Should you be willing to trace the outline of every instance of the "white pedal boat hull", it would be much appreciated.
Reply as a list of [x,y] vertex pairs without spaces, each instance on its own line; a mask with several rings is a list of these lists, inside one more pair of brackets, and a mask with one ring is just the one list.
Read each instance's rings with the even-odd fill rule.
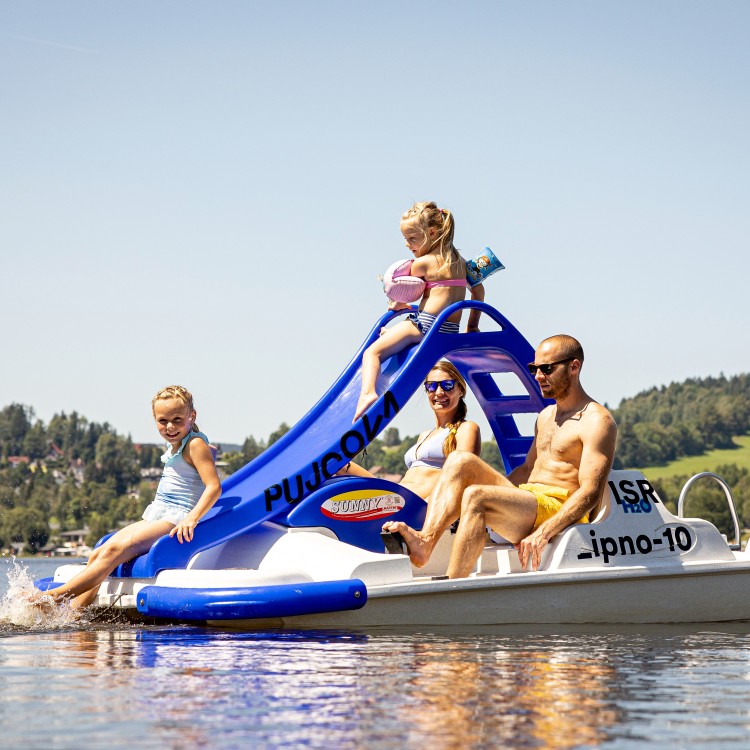
[[[453,539],[447,531],[426,568],[414,569],[406,555],[378,554],[336,540],[328,529],[290,529],[269,523],[252,533],[195,556],[186,569],[161,571],[154,579],[108,579],[100,589],[98,605],[171,620],[201,622],[223,627],[346,628],[452,626],[527,624],[718,622],[750,619],[750,556],[731,547],[713,525],[701,519],[683,519],[669,513],[639,472],[622,471],[611,474],[609,496],[595,522],[568,528],[548,545],[539,572],[521,571],[516,550],[509,544],[487,544],[474,572],[466,579],[444,580]],[[59,568],[54,580],[65,581],[81,568],[70,565]],[[213,609],[199,609],[198,596],[210,598],[214,593]],[[289,601],[291,595],[305,600],[299,607]]]

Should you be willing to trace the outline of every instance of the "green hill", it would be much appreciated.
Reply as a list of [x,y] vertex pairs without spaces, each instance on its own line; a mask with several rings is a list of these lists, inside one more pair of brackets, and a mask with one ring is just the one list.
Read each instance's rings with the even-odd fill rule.
[[655,387],[622,401],[613,414],[618,425],[618,443],[614,468],[666,466],[683,457],[692,456],[704,456],[710,452],[727,449],[733,454],[734,439],[750,434],[750,373],[727,378],[723,376],[688,380],[667,386]]
[[662,465],[645,467],[640,470],[648,477],[655,479],[668,479],[676,476],[687,475],[691,476],[702,471],[715,471],[720,465],[735,464],[750,471],[750,434],[733,438],[734,448],[712,450],[700,455],[681,458]]

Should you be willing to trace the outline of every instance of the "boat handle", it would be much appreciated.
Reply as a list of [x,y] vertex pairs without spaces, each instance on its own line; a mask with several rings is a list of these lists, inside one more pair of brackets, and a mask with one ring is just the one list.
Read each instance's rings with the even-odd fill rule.
[[684,502],[689,488],[698,480],[705,477],[712,478],[720,484],[724,491],[728,504],[734,527],[735,537],[735,544],[729,544],[729,548],[733,550],[741,550],[741,539],[738,519],[731,491],[726,481],[720,476],[712,472],[702,472],[693,476],[685,483],[679,496],[677,513],[678,517],[683,518]]

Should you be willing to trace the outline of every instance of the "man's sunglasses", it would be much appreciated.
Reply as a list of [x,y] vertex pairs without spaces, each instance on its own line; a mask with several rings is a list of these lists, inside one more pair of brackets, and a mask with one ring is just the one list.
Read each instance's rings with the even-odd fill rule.
[[538,370],[542,372],[542,374],[546,376],[551,374],[554,369],[557,365],[572,361],[574,358],[565,359],[550,363],[540,364],[528,363],[527,367],[529,372],[535,376]]
[[455,386],[456,382],[453,378],[440,381],[425,381],[424,384],[425,391],[431,393],[436,392],[438,386],[440,386],[444,392],[451,392]]

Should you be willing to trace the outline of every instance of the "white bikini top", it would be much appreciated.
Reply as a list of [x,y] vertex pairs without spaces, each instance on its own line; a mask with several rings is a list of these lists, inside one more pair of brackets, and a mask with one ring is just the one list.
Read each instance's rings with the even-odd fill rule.
[[407,468],[423,466],[442,469],[446,458],[443,452],[443,444],[448,435],[450,427],[443,427],[435,430],[422,441],[414,445],[405,453],[404,458]]

